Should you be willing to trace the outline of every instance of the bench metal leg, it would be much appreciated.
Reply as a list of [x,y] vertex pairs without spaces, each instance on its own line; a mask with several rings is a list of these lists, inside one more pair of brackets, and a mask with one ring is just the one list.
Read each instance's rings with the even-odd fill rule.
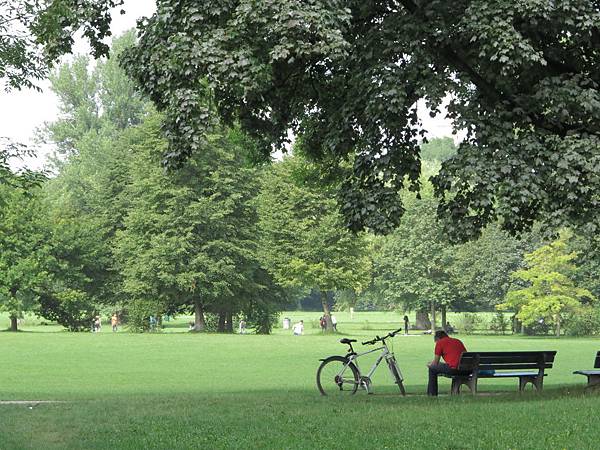
[[543,388],[543,377],[533,376],[523,376],[519,377],[519,392],[523,392],[527,384],[530,383],[534,386],[537,391],[541,391]]
[[600,387],[600,375],[592,374],[588,374],[587,376],[588,380],[588,384],[587,384],[586,388],[591,388]]
[[477,379],[470,377],[453,377],[451,387],[451,395],[456,395],[460,394],[460,390],[462,385],[466,385],[474,396],[477,392]]

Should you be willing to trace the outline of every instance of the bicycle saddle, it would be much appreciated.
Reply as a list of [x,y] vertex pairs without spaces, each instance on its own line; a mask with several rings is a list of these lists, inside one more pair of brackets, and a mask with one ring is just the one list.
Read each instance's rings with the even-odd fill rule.
[[358,342],[356,341],[358,340],[354,339],[343,338],[339,340],[340,343],[345,344],[349,344],[353,342]]

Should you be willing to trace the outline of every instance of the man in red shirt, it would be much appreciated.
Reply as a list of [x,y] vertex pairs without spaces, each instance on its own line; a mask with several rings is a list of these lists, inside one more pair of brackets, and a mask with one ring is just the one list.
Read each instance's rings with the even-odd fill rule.
[[[466,349],[463,343],[458,339],[449,337],[446,332],[441,330],[435,332],[434,337],[435,344],[434,359],[428,364],[429,372],[429,378],[427,394],[431,396],[438,396],[438,374],[445,374],[454,375],[459,373],[458,368],[461,355]],[[442,357],[445,363],[439,362]]]

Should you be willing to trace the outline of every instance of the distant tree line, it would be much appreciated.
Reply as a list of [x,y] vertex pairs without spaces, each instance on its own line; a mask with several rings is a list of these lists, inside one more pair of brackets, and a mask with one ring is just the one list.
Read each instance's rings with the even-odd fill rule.
[[[149,328],[148,318],[185,313],[195,315],[192,330],[230,332],[239,316],[259,333],[269,333],[279,311],[313,292],[331,330],[330,309],[383,309],[416,312],[418,325],[445,324],[445,312],[509,309],[525,327],[543,321],[559,331],[575,318],[593,310],[600,288],[596,275],[599,262],[595,237],[564,231],[559,240],[535,229],[516,238],[506,234],[499,225],[489,225],[477,240],[452,246],[435,214],[439,206],[429,179],[457,149],[450,138],[434,139],[421,145],[422,168],[420,193],[397,193],[406,209],[399,227],[386,236],[350,232],[338,205],[339,181],[315,164],[299,143],[283,159],[257,164],[255,143],[239,127],[220,123],[208,98],[196,120],[214,121],[209,130],[195,145],[202,147],[177,168],[165,171],[160,163],[170,147],[163,130],[164,116],[156,110],[150,100],[140,95],[117,63],[120,54],[136,42],[131,32],[113,41],[112,58],[91,64],[89,57],[76,57],[51,73],[52,89],[60,101],[60,117],[46,126],[40,137],[53,143],[57,150],[51,164],[54,175],[48,179],[37,173],[13,173],[6,162],[21,150],[13,145],[2,150],[0,161],[0,307],[9,314],[13,331],[24,312],[31,311],[75,331],[89,330],[93,317],[103,311],[118,311],[134,331]],[[190,132],[189,139],[199,139],[197,134]]]

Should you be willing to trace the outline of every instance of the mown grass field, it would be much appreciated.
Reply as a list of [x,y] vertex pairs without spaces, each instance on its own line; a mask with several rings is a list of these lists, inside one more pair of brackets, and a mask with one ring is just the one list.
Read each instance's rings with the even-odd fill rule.
[[[425,364],[431,357],[433,343],[430,336],[418,335],[394,338],[394,349],[406,379],[408,397],[400,398],[383,365],[374,378],[375,395],[368,396],[362,391],[352,398],[334,399],[319,396],[314,383],[319,358],[345,351],[337,336],[324,336],[307,325],[307,336],[295,337],[278,328],[273,336],[166,333],[132,334],[123,332],[111,333],[107,324],[101,333],[42,332],[60,328],[36,325],[33,320],[19,333],[0,332],[0,400],[56,400],[62,403],[0,404],[0,449],[27,448],[245,448],[333,448],[480,449],[536,448],[596,449],[600,440],[600,394],[583,390],[584,379],[571,374],[574,369],[590,368],[596,351],[600,349],[600,339],[530,338],[507,336],[461,336],[469,350],[558,350],[555,368],[549,371],[543,394],[516,394],[516,380],[480,381],[480,396],[426,398],[424,394],[426,381]],[[364,330],[360,322],[340,321],[339,330],[363,340],[393,327],[396,318],[388,319],[383,315],[369,319],[371,329]],[[186,319],[171,322],[171,331],[184,331]],[[441,379],[441,393],[448,393],[449,380]]]

